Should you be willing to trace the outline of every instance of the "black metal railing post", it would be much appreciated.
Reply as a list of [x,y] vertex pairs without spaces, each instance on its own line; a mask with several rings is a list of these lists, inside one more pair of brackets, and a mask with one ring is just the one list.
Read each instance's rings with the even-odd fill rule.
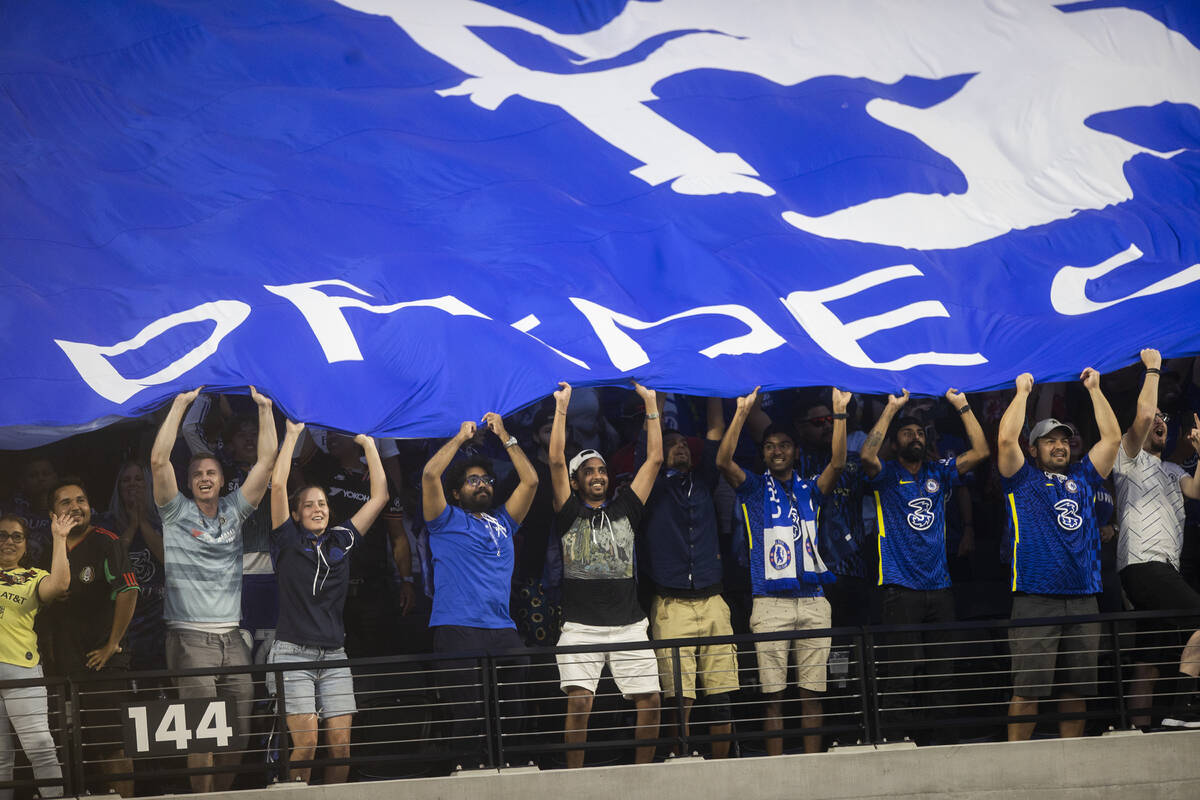
[[881,710],[882,700],[880,696],[875,657],[873,635],[864,627],[861,631],[860,646],[860,669],[861,673],[860,684],[863,692],[864,724],[867,733],[864,743],[878,744],[883,741]]
[[1113,660],[1113,670],[1120,729],[1126,731],[1130,726],[1129,718],[1123,683],[1123,669],[1121,659],[1121,651],[1119,638],[1118,623],[1114,620],[1110,620],[1107,625],[1109,633],[1111,653]]
[[500,768],[506,766],[503,737],[503,726],[501,708],[501,697],[499,673],[500,666],[494,657],[488,657],[486,661],[488,682],[490,686],[490,702],[486,705],[489,717],[494,719],[491,729],[491,751],[494,755],[494,766]]
[[497,759],[495,738],[495,730],[498,726],[498,720],[493,720],[492,706],[494,671],[494,659],[490,656],[484,656],[478,663],[482,696],[480,708],[482,712],[484,727],[484,751],[486,762],[484,766],[495,768],[500,765]]

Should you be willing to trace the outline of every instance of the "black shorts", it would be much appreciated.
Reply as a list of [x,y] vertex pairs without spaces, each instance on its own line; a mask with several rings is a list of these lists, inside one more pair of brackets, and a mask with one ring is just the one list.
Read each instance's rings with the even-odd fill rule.
[[1175,651],[1182,646],[1192,631],[1200,627],[1200,594],[1187,583],[1176,568],[1165,562],[1154,561],[1127,565],[1120,573],[1122,588],[1136,611],[1194,611],[1196,615],[1142,620],[1138,620],[1137,647],[1134,658],[1140,663],[1172,665],[1178,661],[1179,653]]

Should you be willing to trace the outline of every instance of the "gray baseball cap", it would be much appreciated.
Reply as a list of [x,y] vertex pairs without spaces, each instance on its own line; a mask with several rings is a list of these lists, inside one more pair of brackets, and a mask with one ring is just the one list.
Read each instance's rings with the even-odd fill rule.
[[1053,431],[1059,429],[1066,431],[1068,436],[1076,435],[1074,429],[1067,423],[1061,422],[1053,418],[1047,418],[1036,423],[1031,430],[1029,436],[1029,442],[1034,443],[1039,439],[1048,435]]

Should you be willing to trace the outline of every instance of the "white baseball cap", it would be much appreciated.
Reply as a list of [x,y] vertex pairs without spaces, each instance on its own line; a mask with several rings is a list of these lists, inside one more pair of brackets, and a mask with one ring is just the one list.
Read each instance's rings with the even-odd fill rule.
[[568,473],[569,477],[573,477],[578,469],[588,460],[594,458],[599,458],[606,466],[606,461],[600,453],[593,449],[587,449],[582,451],[572,458],[568,466]]

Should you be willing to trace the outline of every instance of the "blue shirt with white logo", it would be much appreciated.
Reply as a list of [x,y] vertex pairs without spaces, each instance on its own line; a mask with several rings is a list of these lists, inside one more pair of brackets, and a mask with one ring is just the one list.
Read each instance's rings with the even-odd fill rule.
[[1003,481],[1003,489],[1014,528],[1012,590],[1025,593],[1082,595],[1099,593],[1102,589],[1100,549],[1101,545],[1094,504],[1103,479],[1096,471],[1089,457],[1085,456],[1082,460],[1071,465],[1065,474],[1045,472],[1026,462],[1018,472]]
[[449,503],[437,518],[427,523],[434,570],[434,595],[430,626],[451,625],[491,629],[516,628],[509,614],[510,585],[514,566],[513,535],[518,526],[503,506],[490,513],[475,515]]
[[955,457],[935,461],[924,463],[915,475],[897,461],[883,462],[879,474],[867,480],[874,493],[877,514],[879,555],[878,585],[894,584],[917,590],[947,589],[951,584],[947,567],[945,507],[954,487],[961,483]]
[[[775,590],[767,588],[763,558],[764,496],[766,483],[764,475],[746,471],[744,483],[736,490],[737,501],[741,512],[738,521],[741,530],[734,533],[734,553],[738,562],[749,567],[752,596],[818,597],[824,595],[820,584],[799,581],[799,590]],[[799,484],[780,483],[790,493],[792,504],[801,519],[812,521],[816,525],[817,511],[824,497],[817,488],[816,481],[801,480]]]

